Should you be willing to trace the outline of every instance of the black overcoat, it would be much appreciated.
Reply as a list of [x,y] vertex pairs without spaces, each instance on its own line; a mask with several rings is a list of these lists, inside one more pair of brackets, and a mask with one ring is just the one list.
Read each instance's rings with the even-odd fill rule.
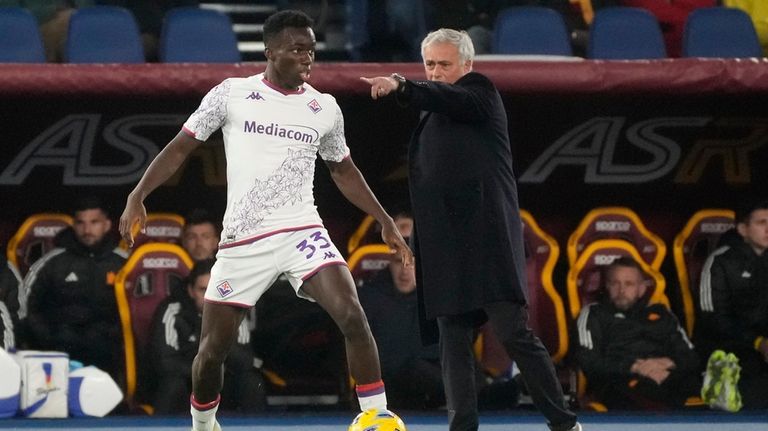
[[415,224],[413,243],[416,259],[419,293],[426,319],[480,310],[487,303],[501,301],[524,302],[526,281],[522,229],[507,126],[507,116],[499,93],[488,77],[470,71],[454,84],[424,81],[406,81],[403,93],[397,94],[400,101],[423,111],[421,120],[409,143],[409,185]]

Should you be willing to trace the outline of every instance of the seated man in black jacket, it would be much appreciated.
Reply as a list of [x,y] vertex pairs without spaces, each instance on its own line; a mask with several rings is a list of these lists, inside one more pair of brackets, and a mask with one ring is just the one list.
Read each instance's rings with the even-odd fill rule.
[[[203,298],[210,278],[210,272],[215,259],[204,259],[196,263],[189,275],[185,290],[167,299],[157,307],[153,321],[150,355],[157,384],[153,405],[157,414],[170,414],[183,413],[189,410],[189,395],[192,390],[191,370],[193,361],[198,350],[202,321]],[[256,367],[258,363],[250,347],[250,333],[245,318],[239,327],[239,335],[225,362],[224,390],[230,394],[222,398],[222,410],[237,410],[248,413],[263,410],[266,406],[264,382],[260,372]]]
[[24,278],[24,287],[28,296],[25,337],[21,344],[33,349],[62,351],[68,353],[71,359],[95,366],[111,374],[116,381],[121,381],[123,352],[121,332],[114,289],[115,274],[123,267],[127,256],[125,252],[117,247],[117,241],[110,233],[112,224],[105,206],[97,198],[87,197],[78,202],[74,212],[74,226],[59,233],[55,240],[57,247],[38,259]]
[[[703,267],[699,291],[698,314],[694,331],[694,338],[701,357],[709,357],[712,352],[719,349],[734,354],[738,359],[740,374],[737,384],[745,409],[768,409],[768,251],[768,200],[750,200],[736,211],[736,234],[721,242],[721,246],[710,255]],[[739,403],[731,404],[730,409],[737,410]]]
[[577,354],[577,363],[586,375],[590,391],[611,409],[662,409],[682,407],[689,396],[697,396],[701,383],[697,375],[698,357],[676,317],[662,304],[648,304],[645,296],[646,284],[641,267],[632,258],[622,257],[607,266],[604,273],[606,296],[601,302],[588,305],[582,309],[577,321],[579,344]]

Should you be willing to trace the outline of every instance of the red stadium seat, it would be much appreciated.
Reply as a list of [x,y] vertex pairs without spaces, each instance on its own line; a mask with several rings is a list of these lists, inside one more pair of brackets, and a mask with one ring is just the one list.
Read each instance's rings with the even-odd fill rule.
[[370,244],[359,247],[355,250],[348,259],[348,264],[353,277],[357,285],[360,286],[367,280],[368,280],[379,271],[388,267],[392,257],[391,249],[386,244]]
[[177,245],[164,243],[149,243],[137,248],[116,276],[114,288],[123,332],[125,355],[125,393],[129,406],[134,403],[137,390],[139,371],[136,363],[141,359],[149,340],[152,320],[156,308],[169,294],[174,282],[181,286],[193,266],[193,261],[183,249]]
[[[133,249],[136,249],[145,243],[158,242],[170,243],[180,245],[185,221],[183,217],[177,214],[171,213],[149,213],[147,216],[145,232],[141,232],[138,224],[132,225],[132,232],[134,239]],[[128,251],[128,247],[124,240],[121,240],[120,247]]]
[[588,245],[596,240],[612,238],[625,240],[634,245],[639,252],[642,260],[658,271],[666,254],[666,246],[663,240],[647,229],[637,214],[629,208],[621,207],[601,207],[592,210],[584,217],[579,225],[569,238],[567,246],[568,260],[570,267],[574,265],[579,256]]
[[604,291],[604,283],[602,279],[602,268],[610,264],[618,257],[630,257],[639,263],[647,277],[649,288],[647,294],[651,303],[661,303],[669,307],[669,301],[665,294],[666,282],[661,273],[643,261],[640,253],[634,245],[624,240],[616,239],[602,239],[589,244],[569,270],[567,278],[567,285],[571,317],[576,320],[583,305],[595,302],[599,300]]
[[7,247],[7,258],[22,277],[26,274],[33,263],[43,255],[55,247],[54,238],[63,229],[72,226],[73,220],[70,215],[55,213],[39,213],[28,217],[10,240]]
[[[540,228],[531,214],[524,210],[520,210],[524,228],[524,240],[528,286],[529,324],[548,350],[555,364],[560,363],[566,355],[568,348],[568,330],[564,302],[553,284],[553,273],[560,251],[556,240]],[[481,328],[476,347],[476,353],[484,369],[491,374],[496,376],[508,370],[512,362],[505,350],[487,323]]]
[[675,237],[673,247],[673,254],[679,282],[685,320],[685,326],[688,336],[692,336],[695,320],[694,300],[692,295],[693,289],[698,289],[702,268],[707,258],[717,247],[718,241],[722,234],[734,226],[734,211],[725,209],[704,209],[695,213],[689,220],[681,232]]

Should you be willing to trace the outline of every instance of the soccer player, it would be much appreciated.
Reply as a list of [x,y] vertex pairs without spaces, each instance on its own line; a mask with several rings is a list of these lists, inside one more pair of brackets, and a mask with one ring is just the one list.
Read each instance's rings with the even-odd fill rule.
[[143,202],[147,195],[171,176],[194,149],[220,127],[223,131],[227,161],[228,193],[219,250],[206,293],[200,346],[193,365],[191,407],[194,431],[220,430],[215,418],[222,381],[222,366],[247,308],[252,306],[282,272],[288,277],[298,296],[315,301],[325,309],[338,325],[345,338],[350,372],[358,384],[356,388],[361,410],[387,407],[376,346],[357,297],[354,282],[341,254],[329,238],[315,207],[312,192],[316,153],[324,160],[336,185],[347,199],[381,223],[383,240],[398,254],[403,265],[412,265],[413,256],[391,218],[382,208],[353,162],[345,140],[342,114],[333,96],[319,92],[305,82],[310,78],[315,50],[315,39],[310,18],[302,12],[287,10],[272,15],[264,24],[267,64],[265,72],[250,77],[226,79],[209,92],[175,138],[159,153],[129,196],[120,223],[120,230],[128,245],[132,244],[130,226],[136,222],[143,226],[147,214]]

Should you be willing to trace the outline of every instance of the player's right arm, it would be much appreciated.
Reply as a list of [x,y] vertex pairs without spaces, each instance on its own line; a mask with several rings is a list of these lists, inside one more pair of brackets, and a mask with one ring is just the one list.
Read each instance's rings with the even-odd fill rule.
[[120,219],[119,226],[120,234],[130,248],[133,244],[131,227],[138,222],[142,232],[145,226],[146,218],[146,210],[143,204],[144,199],[154,190],[172,176],[179,168],[191,153],[215,131],[223,125],[227,116],[227,103],[231,83],[231,79],[226,79],[208,92],[197,109],[185,123],[182,129],[154,159],[133,191],[129,194],[125,209]]
[[120,234],[129,247],[133,246],[133,236],[130,228],[134,223],[138,222],[143,232],[146,219],[146,209],[143,203],[144,199],[154,190],[170,178],[179,168],[187,158],[202,142],[190,136],[182,129],[153,160],[137,185],[128,196],[125,209],[120,218],[119,227]]

